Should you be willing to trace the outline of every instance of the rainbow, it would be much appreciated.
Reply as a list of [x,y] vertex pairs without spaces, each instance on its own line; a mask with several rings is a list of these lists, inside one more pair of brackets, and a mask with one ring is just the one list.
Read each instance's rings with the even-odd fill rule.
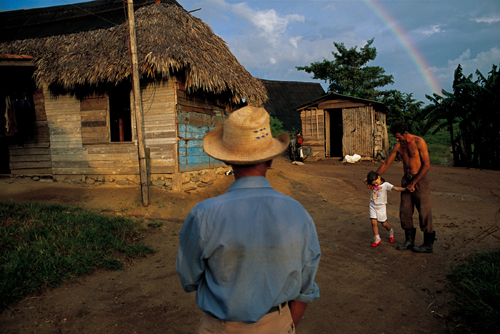
[[413,45],[403,29],[391,15],[375,0],[362,0],[381,20],[385,25],[389,27],[391,32],[403,47],[419,71],[430,90],[434,93],[439,94],[441,90],[440,86],[425,59],[414,45]]

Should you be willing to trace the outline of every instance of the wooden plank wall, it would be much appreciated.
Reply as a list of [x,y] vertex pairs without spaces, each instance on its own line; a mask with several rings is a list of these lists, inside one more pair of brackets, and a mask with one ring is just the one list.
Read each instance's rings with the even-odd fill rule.
[[179,167],[180,171],[184,172],[217,167],[222,166],[223,162],[210,157],[204,152],[202,142],[206,133],[212,130],[216,125],[223,124],[225,117],[221,111],[214,111],[215,116],[193,112],[185,111],[181,110],[183,106],[179,106],[177,122],[178,123],[179,145]]
[[150,148],[151,170],[152,174],[174,173],[175,169],[174,150],[177,139],[176,136],[175,82],[172,80],[152,83],[142,87],[142,94],[144,118],[144,127],[146,147]]
[[205,134],[210,131],[216,126],[223,123],[226,118],[223,107],[217,105],[216,101],[211,100],[206,96],[202,94],[188,94],[180,81],[177,91],[177,122],[179,141],[178,153],[179,159],[179,171],[182,172],[192,171],[217,167],[223,165],[223,163],[210,157],[203,151],[202,144],[202,140]]
[[16,145],[9,146],[10,165],[11,174],[18,175],[48,175],[52,174],[52,168],[50,150],[50,146],[49,131],[45,107],[45,101],[43,89],[41,88],[33,93],[33,98],[35,109],[35,122],[34,135],[33,139],[26,139],[22,146]]
[[[94,96],[79,102],[75,98],[75,103],[80,105],[76,109],[66,108],[62,102],[52,102],[59,106],[59,114],[64,115],[62,124],[68,124],[64,119],[71,119],[70,114],[76,114],[80,118],[81,126],[74,129],[81,141],[80,146],[74,144],[71,134],[64,132],[70,147],[58,149],[53,149],[52,159],[54,166],[54,174],[111,175],[138,175],[139,171],[137,141],[125,142],[110,142],[109,135],[109,105],[107,96]],[[144,131],[146,139],[146,147],[150,149],[151,167],[151,173],[173,173],[175,164],[173,156],[173,149],[175,141],[174,92],[172,83],[151,83],[141,87],[144,117]],[[135,140],[135,127],[132,131]],[[60,124],[62,116],[58,118]]]
[[320,109],[314,109],[310,110],[305,110],[301,111],[302,133],[304,141],[303,146],[309,147],[313,147],[313,154],[319,157],[325,157],[325,123],[324,110]]
[[375,152],[374,153],[374,157],[377,157],[378,153],[383,150],[384,151],[385,151],[386,156],[390,153],[389,150],[389,142],[387,125],[386,120],[386,114],[385,114],[381,112],[376,112],[376,130],[379,134],[380,136],[379,141],[380,139],[380,143],[376,142]]
[[[38,103],[39,106],[45,106],[46,120],[40,118],[38,128],[40,135],[36,138],[46,141],[30,147],[10,149],[13,173],[23,174],[27,171],[37,174],[70,175],[139,175],[137,144],[133,128],[133,142],[109,142],[109,104],[107,96],[93,96],[81,101],[72,94],[53,96],[46,86],[40,95],[46,97],[44,102]],[[208,158],[200,145],[203,135],[218,124],[222,124],[225,117],[222,108],[202,97],[187,95],[183,90],[177,90],[174,79],[162,82],[148,83],[141,87],[143,104],[146,145],[150,152],[152,174],[175,173],[176,157],[179,153],[183,154],[180,171],[198,170],[223,165],[220,161]],[[180,104],[176,104],[177,94],[181,94]],[[179,126],[182,133],[178,142]],[[43,129],[45,123],[45,135],[41,134]],[[135,128],[135,118],[132,123]],[[181,144],[183,147],[176,151]]]
[[357,154],[365,158],[373,158],[374,146],[374,137],[373,139],[374,130],[373,126],[374,122],[374,111],[372,106],[364,106],[366,107],[347,108],[342,110],[343,116],[343,156]]
[[81,168],[83,163],[80,158],[83,153],[81,129],[80,101],[70,94],[54,96],[45,86],[44,88],[46,113],[49,127],[52,167],[52,171],[54,175],[61,174],[73,174],[75,170]]
[[82,141],[83,144],[110,143],[109,120],[109,106],[108,97],[105,95],[94,95],[81,100],[80,102]]
[[[137,154],[137,148],[133,142],[123,143],[109,143],[109,129],[103,122],[108,119],[107,114],[107,98],[101,97],[81,101],[71,95],[55,96],[46,91],[46,95],[51,96],[46,101],[47,116],[49,123],[51,138],[51,150],[52,170],[54,175],[117,175],[121,174],[132,175],[139,173]],[[103,111],[106,111],[106,118],[103,120]],[[92,126],[85,126],[86,122],[90,122]],[[83,111],[79,110],[83,107]]]

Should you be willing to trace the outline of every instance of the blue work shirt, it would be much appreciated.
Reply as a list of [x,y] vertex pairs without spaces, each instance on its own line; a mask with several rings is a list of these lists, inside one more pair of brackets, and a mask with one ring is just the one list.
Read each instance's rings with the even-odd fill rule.
[[313,220],[299,202],[274,190],[265,177],[245,177],[237,180],[231,185],[226,194],[198,203],[189,214],[181,230],[176,266],[183,288],[187,292],[197,291],[196,298],[199,308],[203,311],[222,320],[255,323],[273,307],[290,300],[310,302],[319,297],[319,289],[314,281],[321,255],[318,239]]

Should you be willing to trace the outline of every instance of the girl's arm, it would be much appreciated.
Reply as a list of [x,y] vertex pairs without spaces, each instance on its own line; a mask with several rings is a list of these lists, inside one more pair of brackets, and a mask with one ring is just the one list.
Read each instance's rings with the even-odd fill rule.
[[392,190],[401,192],[406,191],[406,189],[401,187],[394,186],[393,185]]

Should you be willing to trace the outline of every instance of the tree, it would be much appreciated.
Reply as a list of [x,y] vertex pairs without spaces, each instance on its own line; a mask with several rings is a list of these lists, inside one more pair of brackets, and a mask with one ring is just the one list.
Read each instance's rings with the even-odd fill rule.
[[[500,117],[500,71],[494,64],[487,78],[480,71],[476,71],[477,80],[473,82],[472,75],[466,76],[462,73],[462,68],[459,64],[455,72],[453,86],[453,93],[443,91],[443,97],[436,95],[426,97],[434,103],[423,111],[429,126],[437,125],[435,132],[446,126],[450,132],[452,149],[454,154],[454,165],[461,166],[500,169],[500,133],[498,129],[498,124]],[[454,138],[454,131],[455,126],[458,130]]]
[[396,90],[392,90],[388,91],[382,92],[380,100],[389,108],[389,112],[387,116],[387,123],[392,124],[396,122],[403,122],[408,125],[411,133],[423,135],[426,133],[426,121],[421,114],[421,108],[424,103],[422,101],[418,101],[413,98],[413,94],[404,93]]
[[313,79],[319,79],[329,83],[328,91],[355,97],[376,100],[380,97],[381,93],[375,89],[394,83],[392,75],[385,75],[385,70],[377,66],[366,66],[367,63],[375,59],[377,54],[376,48],[371,46],[374,40],[372,39],[366,42],[368,43],[357,52],[357,45],[353,48],[347,49],[343,43],[332,42],[339,53],[331,51],[335,59],[332,61],[325,59],[320,62],[315,62],[308,66],[297,66],[296,70],[303,70],[309,73],[313,73]]

